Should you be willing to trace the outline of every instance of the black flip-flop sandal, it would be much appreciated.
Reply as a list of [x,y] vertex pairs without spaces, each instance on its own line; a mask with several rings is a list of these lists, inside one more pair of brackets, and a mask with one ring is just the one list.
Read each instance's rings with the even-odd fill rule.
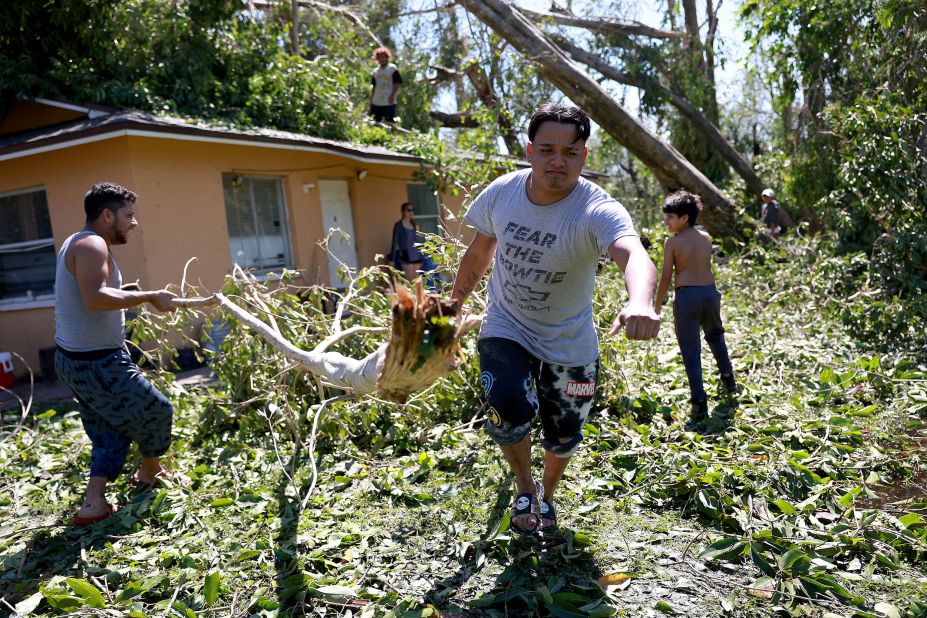
[[[538,500],[538,495],[534,492],[526,492],[517,495],[511,511],[510,529],[517,534],[527,536],[535,535],[539,531],[541,524],[540,506]],[[515,517],[527,514],[532,515],[535,519],[535,524],[533,528],[523,528],[515,524]]]
[[554,503],[545,499],[541,499],[540,508],[542,527],[541,525],[542,530],[553,529],[557,527],[557,515],[556,508]]

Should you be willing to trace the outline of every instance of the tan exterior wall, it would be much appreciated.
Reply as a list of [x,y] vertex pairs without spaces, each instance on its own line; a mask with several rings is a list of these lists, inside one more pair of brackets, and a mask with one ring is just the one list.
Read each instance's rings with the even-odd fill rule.
[[[31,187],[45,188],[57,250],[68,236],[84,227],[83,194],[96,182],[109,181],[121,184],[138,193],[137,216],[141,226],[131,234],[127,245],[112,248],[126,282],[138,281],[142,289],[155,289],[180,282],[187,259],[197,257],[188,271],[188,282],[218,291],[232,267],[222,185],[222,173],[282,177],[294,267],[302,271],[304,284],[328,283],[327,259],[318,245],[323,236],[319,181],[323,179],[346,179],[351,197],[359,265],[374,265],[377,255],[388,253],[393,223],[400,218],[400,204],[407,200],[407,186],[418,166],[364,162],[326,152],[319,153],[246,145],[136,136],[124,136],[0,162],[0,193]],[[40,348],[53,346],[54,322],[52,306],[11,309],[0,306],[0,351],[12,350],[22,355],[38,372]],[[440,201],[456,213],[464,197],[446,197]],[[459,222],[447,222],[449,235],[457,235]],[[366,168],[366,178],[357,180],[357,172]],[[17,360],[17,373],[24,372]]]
[[[43,188],[46,193],[56,250],[69,235],[84,228],[83,196],[93,183],[107,180],[131,187],[135,184],[129,160],[127,138],[90,143],[77,148],[54,151],[0,162],[0,194],[30,188]],[[38,375],[39,369],[39,349],[54,346],[54,312],[51,306],[28,308],[11,308],[0,305],[0,350],[18,352]],[[144,237],[139,235],[131,238],[128,247],[114,247],[113,252],[123,273],[124,280],[147,279],[144,269]],[[25,367],[15,358],[14,367],[18,376],[26,373]],[[35,305],[50,305],[46,302]]]

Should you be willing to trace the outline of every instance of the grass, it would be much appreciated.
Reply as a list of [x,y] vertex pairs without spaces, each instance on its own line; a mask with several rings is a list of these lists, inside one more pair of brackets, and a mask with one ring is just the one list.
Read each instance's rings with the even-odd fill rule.
[[[318,449],[319,483],[300,512],[312,476],[305,441],[318,398],[311,383],[244,360],[271,354],[247,339],[237,339],[229,362],[253,374],[209,389],[168,386],[177,411],[170,465],[183,481],[139,495],[121,478],[111,494],[123,507],[108,521],[86,530],[66,526],[80,497],[90,449],[74,410],[30,418],[23,430],[0,445],[0,518],[0,587],[5,605],[38,615],[319,616],[862,616],[926,616],[927,588],[923,437],[927,412],[927,371],[922,354],[855,337],[844,322],[832,280],[841,260],[796,241],[783,247],[742,249],[718,260],[730,350],[743,391],[738,405],[714,397],[712,421],[694,428],[685,424],[686,382],[670,327],[652,344],[603,339],[599,404],[557,498],[563,518],[558,545],[544,549],[510,537],[507,528],[513,486],[497,450],[472,419],[479,406],[474,349],[459,373],[403,407],[367,400],[333,404],[322,416]],[[609,270],[602,276],[596,312],[605,327],[621,297],[621,278]],[[716,387],[707,347],[703,355],[709,389]],[[603,588],[596,583],[604,575],[624,584]]]

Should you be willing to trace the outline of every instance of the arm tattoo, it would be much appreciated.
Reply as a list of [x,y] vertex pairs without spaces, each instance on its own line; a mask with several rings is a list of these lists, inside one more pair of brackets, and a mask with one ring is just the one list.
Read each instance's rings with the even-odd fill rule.
[[461,301],[465,300],[474,290],[480,279],[473,271],[465,275],[465,280],[459,284],[458,289],[455,294],[455,296],[459,297]]

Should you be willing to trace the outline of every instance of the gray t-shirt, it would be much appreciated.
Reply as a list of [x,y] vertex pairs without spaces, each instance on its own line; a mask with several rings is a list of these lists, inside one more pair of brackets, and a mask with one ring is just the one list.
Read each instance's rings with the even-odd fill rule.
[[636,235],[631,218],[625,208],[598,186],[582,178],[567,197],[551,205],[536,205],[528,199],[525,183],[531,173],[529,169],[506,174],[492,183],[474,200],[464,219],[480,233],[497,239],[494,267],[490,278],[487,310],[480,334],[481,338],[500,337],[516,341],[542,361],[565,366],[578,366],[590,363],[598,357],[598,348],[592,313],[592,297],[598,260],[612,243],[623,236]]

